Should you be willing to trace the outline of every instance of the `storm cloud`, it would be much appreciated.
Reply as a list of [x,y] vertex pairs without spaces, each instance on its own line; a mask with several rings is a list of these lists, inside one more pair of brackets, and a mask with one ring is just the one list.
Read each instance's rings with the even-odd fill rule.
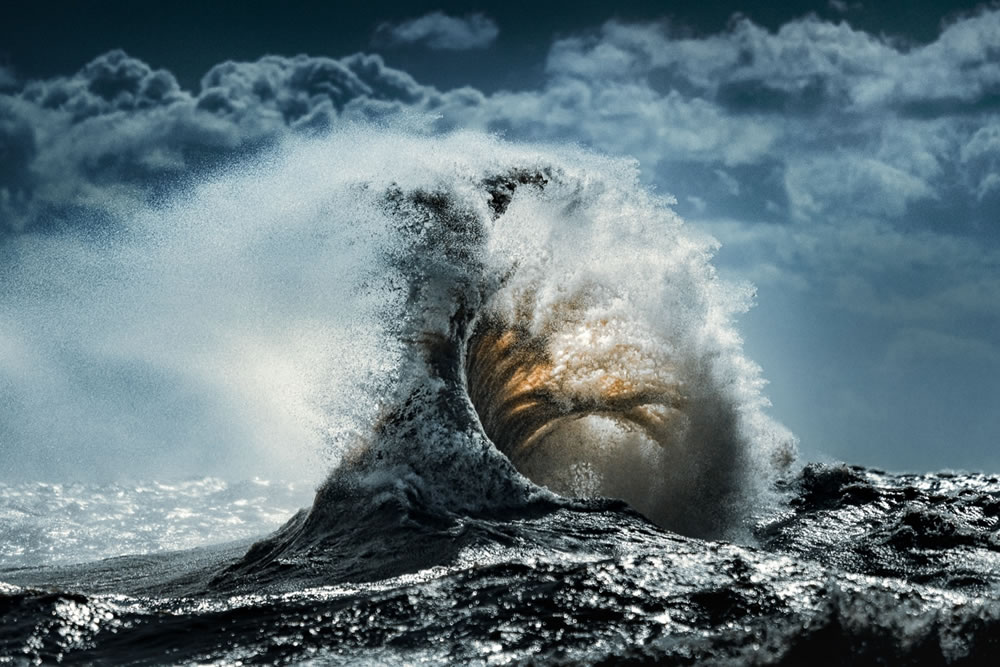
[[113,217],[211,169],[274,144],[281,136],[291,133],[317,133],[329,128],[353,101],[363,100],[369,105],[417,105],[437,92],[418,84],[406,73],[386,67],[379,56],[358,54],[344,58],[268,56],[251,63],[222,62],[206,73],[197,92],[182,90],[170,72],[154,69],[121,51],[113,51],[94,59],[73,76],[29,82],[0,97],[0,227],[6,233],[84,224]]
[[[725,33],[699,38],[678,35],[669,24],[608,23],[595,32],[555,41],[546,64],[547,81],[541,89],[485,95],[472,88],[443,92],[419,83],[404,71],[387,67],[380,56],[357,54],[341,58],[266,56],[255,62],[221,62],[205,74],[197,91],[182,90],[173,76],[117,51],[98,57],[73,76],[27,83],[0,96],[0,149],[5,157],[0,186],[5,230],[21,230],[58,216],[61,206],[90,206],[106,188],[140,194],[241,153],[268,145],[287,132],[323,132],[341,119],[375,118],[413,110],[435,115],[437,128],[473,128],[504,133],[518,139],[570,140],[639,159],[650,179],[663,182],[685,208],[689,196],[710,204],[705,215],[724,216],[752,211],[756,217],[812,224],[849,215],[935,224],[936,201],[959,198],[967,204],[958,234],[983,227],[1000,212],[1000,53],[990,36],[1000,33],[1000,11],[966,17],[945,28],[935,43],[906,49],[883,38],[813,17],[790,22],[774,33],[740,18]],[[674,170],[685,173],[687,178],[671,179]]]

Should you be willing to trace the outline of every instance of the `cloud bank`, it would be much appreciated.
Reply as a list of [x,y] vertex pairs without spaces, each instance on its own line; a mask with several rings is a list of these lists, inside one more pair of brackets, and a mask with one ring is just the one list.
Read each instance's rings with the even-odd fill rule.
[[0,233],[13,233],[102,221],[127,212],[132,205],[159,197],[167,189],[243,155],[258,151],[289,133],[315,133],[331,127],[353,102],[363,100],[370,112],[384,104],[402,106],[420,105],[434,90],[418,85],[409,75],[386,67],[379,56],[358,54],[340,59],[300,56],[290,58],[269,56],[252,63],[224,62],[205,73],[198,93],[182,90],[171,73],[152,68],[118,50],[100,56],[72,76],[28,83],[0,98]]
[[[0,150],[5,157],[0,175],[0,212],[6,232],[24,230],[57,217],[63,205],[89,207],[107,189],[138,192],[268,143],[286,132],[319,132],[346,118],[374,118],[411,110],[438,115],[438,128],[467,127],[502,132],[513,138],[578,141],[608,152],[637,156],[652,180],[662,180],[684,203],[690,196],[711,204],[704,213],[717,216],[752,210],[757,217],[809,223],[852,215],[935,225],[958,233],[988,226],[1000,210],[1000,58],[993,36],[1000,33],[1000,11],[967,17],[945,28],[936,42],[907,50],[880,37],[812,17],[794,21],[772,33],[742,18],[724,33],[702,38],[677,36],[669,25],[608,23],[593,33],[564,38],[551,46],[543,89],[485,95],[472,88],[441,92],[384,63],[380,56],[357,54],[343,58],[267,56],[253,63],[222,62],[205,74],[198,91],[182,90],[171,73],[153,69],[118,50],[99,57],[72,76],[18,84],[0,75]],[[935,218],[946,201],[963,201],[963,221]],[[445,25],[433,14],[402,25]],[[425,26],[407,35],[438,34]],[[670,169],[685,174],[671,180]]]

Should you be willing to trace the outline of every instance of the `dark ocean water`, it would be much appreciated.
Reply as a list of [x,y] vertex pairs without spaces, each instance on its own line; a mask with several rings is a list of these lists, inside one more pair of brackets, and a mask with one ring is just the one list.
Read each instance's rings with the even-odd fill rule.
[[[750,523],[748,545],[688,538],[657,527],[620,502],[541,499],[501,511],[452,513],[430,510],[412,490],[379,490],[379,501],[340,491],[321,493],[317,504],[262,541],[113,558],[79,565],[9,566],[0,567],[0,656],[8,664],[412,664],[420,662],[466,664],[997,664],[1000,652],[1000,480],[995,476],[953,474],[894,475],[853,467],[812,464],[782,483],[774,507]],[[187,498],[192,510],[219,513],[220,507]],[[74,501],[86,504],[98,489],[78,487]],[[7,533],[5,544],[16,543],[20,535]],[[60,536],[52,535],[50,547],[58,551]]]
[[[123,222],[121,231],[96,241],[71,235],[12,241],[2,307],[20,327],[7,336],[34,355],[19,365],[0,435],[43,461],[77,461],[79,477],[148,455],[164,465],[200,461],[269,468],[317,445],[330,471],[310,502],[308,485],[209,479],[141,484],[8,483],[0,488],[0,664],[889,664],[1000,664],[1000,479],[972,474],[894,475],[861,468],[796,464],[796,438],[768,415],[760,369],[744,356],[735,318],[752,304],[753,290],[721,280],[710,263],[716,242],[687,228],[664,199],[643,189],[635,164],[565,148],[514,146],[478,134],[431,137],[355,128],[283,152]],[[77,408],[56,420],[50,412],[66,405]]]

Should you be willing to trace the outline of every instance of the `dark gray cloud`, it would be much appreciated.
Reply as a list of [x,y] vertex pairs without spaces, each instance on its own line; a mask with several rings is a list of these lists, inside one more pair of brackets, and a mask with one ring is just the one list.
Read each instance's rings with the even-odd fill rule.
[[183,90],[169,72],[154,69],[118,50],[99,56],[73,76],[30,82],[0,95],[0,234],[104,220],[228,160],[259,150],[288,132],[316,132],[329,128],[352,101],[362,100],[369,105],[419,105],[439,93],[416,83],[408,74],[387,67],[379,56],[359,54],[340,59],[302,56],[290,57],[268,56],[251,63],[225,62],[210,69],[197,92]]
[[421,44],[435,50],[462,50],[486,48],[494,42],[500,32],[497,24],[490,18],[480,13],[460,17],[450,16],[438,10],[425,15],[396,24],[381,24],[375,33],[375,42],[391,45]]
[[68,113],[74,122],[119,111],[129,112],[169,105],[185,98],[172,74],[163,70],[154,71],[144,63],[129,57],[123,51],[112,51],[92,61],[73,77],[29,82],[19,96],[45,110],[60,111]]

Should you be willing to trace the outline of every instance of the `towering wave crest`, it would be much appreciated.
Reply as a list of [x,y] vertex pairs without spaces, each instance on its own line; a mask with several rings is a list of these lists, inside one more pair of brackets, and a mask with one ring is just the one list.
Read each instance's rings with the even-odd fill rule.
[[[476,510],[523,502],[540,492],[511,471],[509,463],[530,480],[566,497],[620,497],[661,525],[692,535],[732,535],[757,495],[794,456],[794,438],[765,415],[758,369],[743,356],[732,318],[748,306],[751,289],[722,282],[709,264],[715,241],[687,230],[665,200],[651,195],[639,183],[635,164],[572,150],[517,146],[479,135],[462,134],[434,140],[402,136],[364,138],[352,147],[364,151],[377,169],[359,185],[384,245],[367,289],[381,294],[380,328],[399,362],[381,390],[385,398],[374,433],[360,424],[328,486],[334,496],[354,474],[382,479],[389,468],[392,482],[432,504]],[[401,165],[384,152],[386,143],[414,158]]]
[[[242,409],[216,430],[245,417],[248,380],[262,383],[250,411],[266,422],[274,383],[281,379],[281,401],[294,404],[297,429],[283,431],[301,449],[323,448],[332,469],[311,510],[285,527],[298,541],[328,529],[336,506],[351,498],[369,504],[404,502],[445,511],[477,512],[562,496],[623,498],[658,524],[690,535],[731,535],[760,491],[794,456],[794,437],[766,415],[759,369],[744,357],[732,319],[749,306],[753,290],[719,280],[710,263],[716,242],[685,227],[666,200],[640,185],[636,164],[574,149],[512,144],[476,133],[429,138],[417,132],[357,126],[318,140],[287,144],[264,162],[215,179],[167,206],[134,216],[111,246],[89,250],[116,267],[99,286],[112,316],[154,292],[162,304],[141,307],[142,322],[128,320],[128,341],[143,341],[158,351],[137,353],[151,367],[231,372],[233,363],[257,369],[217,389]],[[153,347],[154,332],[167,324],[176,341]],[[22,262],[15,279],[31,268]]]

